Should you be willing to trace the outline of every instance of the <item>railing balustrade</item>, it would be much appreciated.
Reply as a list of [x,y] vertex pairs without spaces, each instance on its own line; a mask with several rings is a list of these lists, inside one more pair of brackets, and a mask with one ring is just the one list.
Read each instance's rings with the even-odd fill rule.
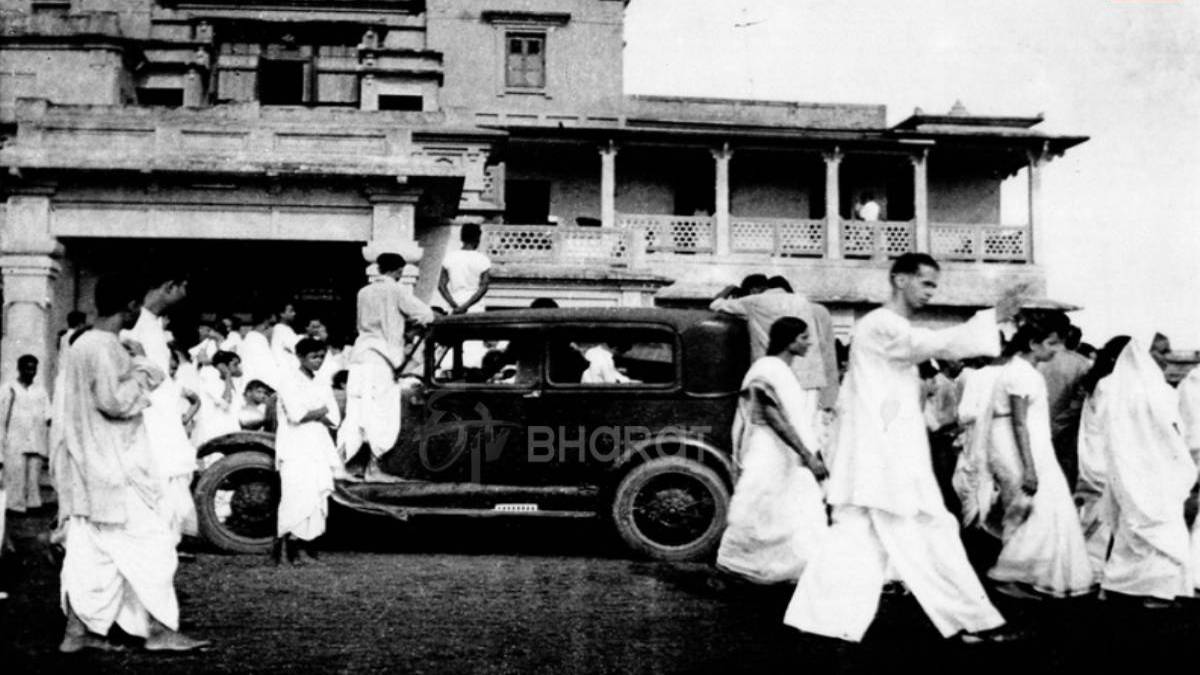
[[610,228],[572,226],[495,224],[482,226],[481,248],[493,261],[517,263],[584,264],[619,267],[630,267],[633,256],[633,231]]
[[824,220],[811,219],[757,218],[731,216],[731,250],[735,253],[763,253],[774,256],[791,257],[820,257],[824,255],[826,243],[826,224]]
[[930,225],[931,254],[940,259],[963,261],[984,261],[1029,262],[1029,229],[1024,226],[1008,226],[985,224],[957,224],[935,223]]
[[645,231],[647,253],[700,254],[712,254],[715,246],[715,219],[710,216],[686,216],[635,214],[617,214],[617,227],[626,229],[641,228]]
[[864,221],[848,220],[841,223],[842,253],[845,258],[895,257],[907,252],[916,250],[915,243],[915,224],[910,221]]

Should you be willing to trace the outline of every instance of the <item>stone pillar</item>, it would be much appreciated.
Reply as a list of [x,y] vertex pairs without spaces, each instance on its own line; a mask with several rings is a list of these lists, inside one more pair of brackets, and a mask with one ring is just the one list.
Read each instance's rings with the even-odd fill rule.
[[715,161],[715,174],[714,251],[717,256],[728,256],[731,252],[730,183],[730,162],[733,152],[727,143],[720,148],[711,151]]
[[[423,255],[418,263],[411,262],[415,253],[422,250],[416,238],[416,227],[415,220],[418,195],[403,193],[399,194],[369,194],[373,206],[371,239],[365,244],[363,252],[364,258],[368,263],[373,263],[380,254],[390,252],[400,254],[410,261],[410,267],[406,268],[405,280],[419,297],[421,291],[427,286],[431,288],[436,287],[436,277],[430,282],[426,267],[429,263]],[[420,276],[411,275],[412,265],[419,265]],[[436,263],[435,273],[440,270],[440,258]]]
[[840,204],[840,166],[843,156],[839,148],[835,147],[831,152],[824,153],[824,158],[826,171],[825,188],[825,215],[827,231],[827,244],[826,257],[830,259],[842,259]]
[[46,195],[13,195],[8,198],[6,213],[0,238],[0,273],[3,279],[3,337],[0,341],[0,379],[7,381],[16,376],[16,359],[23,354],[35,355],[41,364],[40,373],[43,382],[52,382],[56,354],[52,342],[52,300],[54,296],[54,285],[60,269],[57,258],[61,255],[61,246],[50,234],[50,197]]
[[615,162],[617,150],[614,142],[610,141],[599,149],[601,160],[601,195],[600,218],[602,227],[614,227],[616,223],[615,196],[616,190],[616,171]]
[[1044,262],[1046,238],[1042,212],[1041,187],[1041,169],[1046,160],[1045,148],[1028,152],[1028,232],[1030,248],[1028,258],[1029,263],[1040,263]]
[[915,248],[917,252],[929,253],[931,249],[930,226],[928,216],[927,150],[922,150],[917,154],[909,156],[913,166]]

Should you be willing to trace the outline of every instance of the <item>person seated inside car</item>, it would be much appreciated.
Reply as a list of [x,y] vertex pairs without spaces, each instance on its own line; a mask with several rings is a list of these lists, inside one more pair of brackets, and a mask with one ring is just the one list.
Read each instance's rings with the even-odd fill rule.
[[588,363],[588,367],[583,371],[580,377],[580,383],[589,384],[616,384],[641,383],[618,370],[614,357],[627,351],[628,345],[615,343],[611,346],[606,343],[572,343]]

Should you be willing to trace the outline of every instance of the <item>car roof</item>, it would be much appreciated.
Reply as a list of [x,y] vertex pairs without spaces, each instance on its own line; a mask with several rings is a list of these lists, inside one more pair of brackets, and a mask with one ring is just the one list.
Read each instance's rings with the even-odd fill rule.
[[485,312],[436,317],[434,324],[438,326],[454,326],[508,323],[535,323],[546,324],[587,322],[608,323],[620,323],[625,322],[667,324],[680,331],[700,323],[712,321],[737,321],[736,318],[706,310],[691,309],[606,307],[602,308],[512,309],[492,310]]

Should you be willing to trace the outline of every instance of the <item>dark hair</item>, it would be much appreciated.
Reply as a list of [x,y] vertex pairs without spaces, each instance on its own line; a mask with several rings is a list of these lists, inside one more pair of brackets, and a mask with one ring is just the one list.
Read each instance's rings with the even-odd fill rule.
[[383,253],[378,256],[376,262],[378,269],[381,274],[385,274],[403,269],[406,263],[404,259],[401,255],[394,253]]
[[1002,356],[1010,356],[1029,351],[1033,343],[1043,341],[1055,333],[1061,335],[1063,329],[1059,323],[1050,318],[1027,316],[1013,336],[1004,347],[1002,352]]
[[18,358],[17,363],[18,367],[30,363],[36,366],[39,361],[37,357],[31,354],[24,354]]
[[1062,336],[1066,349],[1073,351],[1077,351],[1080,346],[1082,338],[1082,330],[1077,326],[1070,324],[1066,330],[1066,334]]
[[481,237],[481,229],[479,225],[474,223],[467,223],[462,226],[460,232],[460,240],[465,243],[472,244],[479,244]]
[[772,289],[780,289],[790,293],[795,293],[793,288],[786,278],[780,275],[776,275],[768,279],[767,286]]
[[917,274],[922,266],[930,267],[936,270],[940,270],[940,266],[934,258],[926,253],[909,252],[901,255],[895,259],[890,270],[890,275],[908,275]]
[[216,351],[211,358],[211,362],[214,367],[222,365],[228,365],[236,360],[240,360],[240,358],[236,353],[229,351]]
[[302,357],[317,352],[324,353],[327,347],[324,341],[313,338],[305,338],[296,343],[295,352],[298,357]]
[[84,312],[77,310],[72,310],[67,315],[67,323],[69,328],[75,328],[86,322],[87,316]]
[[1098,352],[1094,345],[1086,342],[1081,342],[1075,350],[1078,353],[1086,357],[1092,357]]
[[1109,340],[1098,352],[1094,363],[1090,371],[1085,375],[1080,384],[1084,391],[1090,396],[1094,393],[1095,388],[1101,380],[1111,374],[1121,353],[1132,339],[1126,335],[1119,335]]
[[132,277],[125,275],[115,275],[101,278],[96,284],[94,298],[98,316],[105,317],[112,316],[127,310],[131,303],[140,303],[143,298],[145,287]]
[[261,380],[257,379],[252,379],[245,385],[244,389],[247,390],[255,388],[261,388],[269,391],[273,391],[272,387]]
[[335,372],[331,379],[331,384],[334,389],[344,388],[348,381],[348,370],[343,369]]
[[550,309],[559,308],[558,304],[554,299],[546,297],[539,297],[532,301],[530,308],[535,309]]
[[935,363],[931,360],[918,364],[918,371],[920,379],[932,379],[938,374],[939,369]]
[[769,283],[768,278],[763,274],[754,273],[746,276],[742,281],[739,289],[745,294],[756,288],[763,288],[768,287]]
[[783,352],[799,335],[807,330],[807,324],[801,318],[786,316],[775,321],[771,326],[769,332],[769,342],[766,353],[773,356]]

